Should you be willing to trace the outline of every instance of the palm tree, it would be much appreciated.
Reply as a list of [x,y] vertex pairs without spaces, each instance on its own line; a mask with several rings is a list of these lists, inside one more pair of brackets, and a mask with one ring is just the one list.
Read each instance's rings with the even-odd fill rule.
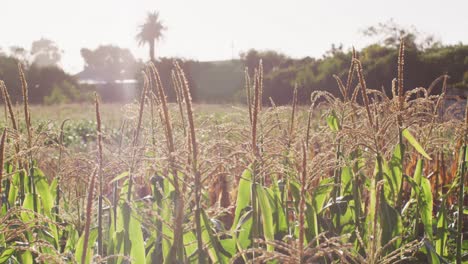
[[159,41],[163,36],[163,31],[167,29],[162,23],[162,22],[159,18],[159,12],[149,12],[146,19],[145,23],[142,25],[140,25],[140,31],[136,36],[138,43],[140,46],[144,45],[148,43],[150,50],[150,57],[151,61],[155,61],[155,41]]

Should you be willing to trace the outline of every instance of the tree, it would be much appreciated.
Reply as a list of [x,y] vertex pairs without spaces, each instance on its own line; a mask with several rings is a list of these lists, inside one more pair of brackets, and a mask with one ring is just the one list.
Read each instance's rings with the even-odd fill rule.
[[162,22],[159,18],[159,12],[150,12],[147,16],[145,23],[140,26],[140,30],[136,37],[137,41],[140,46],[145,45],[147,42],[149,46],[149,53],[151,61],[155,62],[155,42],[160,40],[163,36],[163,32],[167,29],[162,23]]
[[[56,66],[51,66],[39,67],[36,63],[23,68],[29,88],[29,102],[33,104],[40,104],[44,102],[46,97],[50,96],[55,91],[55,97],[59,92],[66,97],[68,101],[78,101],[83,95],[85,91],[82,86],[78,84],[77,80],[72,76],[63,71],[62,69]],[[21,83],[18,70],[18,63],[22,63],[19,59],[12,56],[0,56],[0,80],[3,80],[8,90],[13,103],[21,102],[22,100]]]
[[19,59],[13,56],[0,56],[0,80],[4,81],[5,84],[9,92],[11,100],[14,103],[20,102],[22,99],[21,84],[20,79],[18,73],[18,67]]
[[379,23],[375,26],[371,26],[362,31],[364,36],[373,37],[378,37],[382,45],[389,47],[397,48],[399,45],[401,39],[405,40],[405,44],[408,49],[415,49],[424,50],[428,48],[434,47],[438,47],[442,44],[432,35],[429,35],[421,33],[413,26],[406,28],[398,24],[392,19],[391,19],[383,23]]
[[275,69],[281,66],[289,60],[289,58],[283,54],[277,52],[272,50],[258,51],[254,49],[250,49],[250,50],[246,52],[242,52],[240,55],[241,60],[243,61],[245,66],[248,67],[249,73],[251,75],[253,75],[254,70],[258,65],[260,59],[262,60],[263,68],[265,75],[269,73]]
[[31,54],[33,57],[33,63],[40,67],[51,66],[58,66],[62,56],[62,52],[56,44],[56,43],[48,39],[42,38],[41,39],[33,42],[31,49]]
[[72,86],[78,89],[80,88],[78,83],[76,79],[72,76],[63,71],[64,70],[56,66],[40,66],[36,64],[32,64],[27,70],[25,74],[28,82],[30,102],[35,104],[39,104],[45,102],[45,98],[51,94],[54,89],[61,92],[71,101],[76,101],[77,98],[74,97],[70,94],[68,94],[69,86]]
[[10,48],[9,46],[11,56],[19,61],[24,65],[29,65],[29,59],[28,52],[25,48],[18,46],[11,46]]
[[111,81],[129,79],[133,79],[137,70],[139,69],[138,63],[130,51],[113,45],[103,45],[105,46],[100,46],[96,49],[92,50],[85,48],[81,49],[81,54],[85,62],[84,69],[81,73],[78,74],[80,79],[91,79],[101,81]]

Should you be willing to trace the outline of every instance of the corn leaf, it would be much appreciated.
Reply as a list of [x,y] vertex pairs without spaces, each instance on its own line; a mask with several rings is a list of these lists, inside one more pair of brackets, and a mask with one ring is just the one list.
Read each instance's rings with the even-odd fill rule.
[[218,239],[214,234],[209,223],[211,223],[207,216],[204,210],[201,210],[202,237],[204,242],[209,245],[208,252],[211,259],[213,263],[227,263],[229,258],[232,257],[229,252],[225,251]]
[[252,212],[251,207],[248,211],[246,208],[246,212],[243,214],[234,230],[234,237],[237,245],[240,250],[247,249],[252,243],[251,236],[253,220],[252,217]]
[[[183,238],[185,251],[190,260],[190,258],[196,258],[200,255],[197,254],[197,242],[195,233],[191,230],[189,231],[184,233]],[[148,264],[148,260],[147,258],[147,262]]]
[[251,196],[251,186],[252,182],[251,181],[252,177],[251,170],[249,169],[245,169],[243,173],[239,182],[239,184],[236,203],[236,207],[233,224],[231,227],[236,228],[242,213],[246,207],[250,204]]
[[404,145],[397,144],[394,149],[393,154],[389,163],[388,164],[384,163],[384,176],[387,181],[386,181],[384,186],[385,190],[386,196],[390,205],[394,204],[398,198],[400,194],[400,188],[403,180],[402,159],[401,155],[404,150]]
[[[380,213],[382,229],[382,245],[385,245],[393,239],[402,235],[403,231],[403,226],[401,216],[387,201],[386,198],[382,200],[380,206]],[[401,239],[397,239],[387,250],[399,248],[401,243]]]
[[442,255],[440,256],[445,256],[448,254],[447,241],[449,235],[448,224],[448,218],[446,204],[446,199],[443,199],[442,203],[437,215],[437,236],[438,238],[435,243],[436,250],[437,254]]
[[420,204],[420,212],[422,221],[424,225],[425,234],[428,239],[432,242],[433,241],[432,218],[433,203],[432,196],[431,186],[429,181],[427,178],[423,177],[421,180],[421,184],[420,201],[419,206]]
[[15,249],[9,248],[7,249],[6,249],[1,253],[0,258],[0,263],[6,263],[15,252]]
[[409,131],[408,129],[403,129],[402,132],[402,134],[408,141],[421,155],[430,160],[431,160],[430,156],[429,156],[418,142],[414,137]]
[[84,250],[88,250],[87,251],[86,258],[85,262],[86,264],[91,263],[92,257],[93,256],[92,251],[92,247],[95,243],[98,235],[97,228],[94,228],[90,230],[88,244],[88,248],[84,249],[84,232],[82,235],[79,239],[76,246],[75,259],[77,263],[81,263],[81,260]]
[[[274,233],[273,218],[272,211],[269,199],[268,200],[267,194],[263,187],[257,184],[256,189],[261,212],[263,231],[266,240],[269,241],[273,241],[274,239]],[[267,250],[269,251],[273,251],[274,249],[273,245],[268,244],[267,246]]]
[[411,192],[411,197],[417,199],[418,196],[419,198],[419,193],[420,191],[419,186],[421,186],[421,182],[423,170],[423,160],[421,159],[420,158],[417,162],[413,177],[414,185]]
[[54,200],[51,194],[51,191],[44,175],[41,170],[35,169],[34,174],[36,189],[38,195],[41,200],[43,208],[44,214],[50,218],[52,218],[51,212],[54,205]]
[[145,257],[145,245],[142,231],[141,227],[141,223],[134,213],[132,213],[130,217],[129,230],[129,238],[131,242],[131,251],[130,255],[133,263],[144,263],[146,262]]
[[[34,208],[33,203],[33,196],[31,193],[27,193],[26,195],[25,193],[25,198],[23,204],[23,208],[28,210],[33,211]],[[32,212],[28,212],[24,211],[25,212],[21,212],[21,217],[23,222],[27,222],[31,221],[34,217],[34,215]]]
[[113,183],[123,178],[128,176],[130,174],[128,173],[130,172],[126,171],[117,176],[109,182],[109,184]]
[[21,255],[21,262],[19,263],[24,264],[33,264],[34,262],[32,254],[30,251],[24,251]]
[[338,118],[335,112],[336,111],[332,111],[327,117],[327,123],[330,128],[333,132],[336,132],[340,130],[340,127]]

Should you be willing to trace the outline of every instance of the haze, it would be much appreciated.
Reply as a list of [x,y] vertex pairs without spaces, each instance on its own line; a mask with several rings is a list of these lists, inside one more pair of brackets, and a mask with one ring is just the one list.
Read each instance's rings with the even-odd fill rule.
[[159,1],[141,0],[135,1],[113,0],[87,0],[75,1],[53,0],[1,0],[0,30],[1,34],[0,48],[7,51],[9,46],[18,45],[29,50],[33,41],[44,37],[55,41],[64,52],[61,64],[68,72],[75,73],[83,69],[83,61],[79,52],[82,47],[95,48],[101,44],[111,44],[130,49],[135,56],[144,60],[148,60],[147,47],[139,47],[134,39],[139,25],[143,23],[148,11],[157,10],[168,29],[162,42],[157,45],[157,56],[171,57],[175,56],[204,61],[230,59],[251,48],[260,49],[273,49],[294,57],[312,56],[319,57],[334,44],[342,43],[346,49],[354,45],[358,48],[375,41],[362,36],[360,30],[370,26],[393,18],[395,22],[404,26],[414,25],[421,32],[434,35],[445,44],[468,43],[468,18],[465,13],[468,8],[468,1],[459,0],[435,1],[405,1],[401,0],[387,1],[364,0],[354,1],[269,1],[265,0],[253,1],[229,1],[211,0],[189,1],[175,0]]

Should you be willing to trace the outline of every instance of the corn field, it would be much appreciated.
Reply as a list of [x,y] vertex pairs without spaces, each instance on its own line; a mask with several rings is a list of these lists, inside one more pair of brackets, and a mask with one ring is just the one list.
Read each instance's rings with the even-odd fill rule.
[[[404,48],[401,44],[397,75],[392,84],[392,95],[367,87],[361,63],[355,52],[347,76],[334,76],[342,94],[339,98],[322,91],[312,92],[309,106],[297,105],[297,86],[290,106],[279,106],[263,97],[263,72],[261,61],[253,76],[245,76],[246,107],[238,107],[227,113],[197,114],[197,105],[193,105],[186,77],[176,61],[172,73],[172,87],[162,87],[158,71],[150,62],[144,72],[144,83],[138,103],[126,105],[120,115],[122,125],[110,134],[101,116],[99,96],[95,97],[95,125],[92,143],[83,152],[68,143],[64,132],[73,120],[60,120],[60,129],[34,124],[35,115],[28,104],[28,88],[21,66],[18,74],[22,82],[23,104],[20,109],[11,103],[7,87],[0,81],[5,108],[5,119],[0,144],[0,256],[0,263],[370,263],[460,263],[468,261],[467,216],[466,200],[468,109],[464,100],[452,100],[447,95],[448,76],[443,75],[427,88],[404,89]],[[175,89],[177,103],[168,103],[165,89]],[[443,85],[442,94],[430,93],[435,85]]]

